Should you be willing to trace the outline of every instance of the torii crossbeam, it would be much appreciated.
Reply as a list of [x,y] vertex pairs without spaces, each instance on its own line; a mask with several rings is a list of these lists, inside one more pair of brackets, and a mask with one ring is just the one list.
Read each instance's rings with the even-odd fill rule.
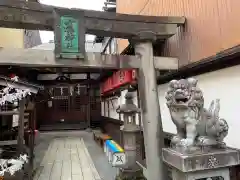
[[[54,30],[56,34],[55,44],[60,45],[55,53],[49,52],[44,52],[40,50],[13,50],[14,53],[4,49],[0,51],[0,65],[13,64],[21,66],[38,66],[59,67],[69,67],[110,69],[135,68],[139,71],[138,83],[140,94],[144,134],[147,169],[147,179],[152,180],[166,179],[161,156],[163,144],[163,134],[161,117],[157,89],[155,68],[164,69],[177,69],[177,58],[153,57],[153,51],[152,42],[158,39],[163,40],[172,36],[176,33],[178,26],[183,25],[185,21],[185,17],[162,17],[131,15],[87,10],[75,9],[69,9],[57,8],[52,6],[42,5],[38,3],[18,0],[0,0],[0,27],[16,28],[21,29],[44,30]],[[64,15],[73,18],[76,24],[75,29],[82,30],[86,33],[101,36],[129,39],[134,44],[136,56],[103,55],[99,54],[93,54],[86,53],[83,57],[79,59],[79,55],[68,54],[66,59],[62,57],[60,50],[65,45],[61,42],[59,34],[60,32],[57,23],[61,23],[61,16],[56,17],[56,11],[64,11]],[[80,37],[84,35],[83,33],[75,32]],[[75,44],[82,44],[82,41],[76,41]],[[85,29],[81,29],[83,25]],[[55,20],[53,15],[55,13]]]
[[[145,31],[150,30],[160,37],[167,38],[175,34],[177,26],[184,24],[185,20],[185,17],[155,16],[149,16],[131,15],[115,13],[96,11],[76,9],[74,10],[79,11],[84,11],[84,25],[86,29],[86,33],[101,36],[124,38],[131,38],[134,36],[138,36],[139,31]],[[22,29],[49,30],[54,30],[53,24],[54,22],[53,14],[54,6],[48,6],[33,2],[28,2],[24,0],[0,0],[0,26],[5,27]],[[72,11],[75,9],[70,9],[68,10]]]
[[[141,67],[141,63],[137,57],[135,56],[115,55],[109,54],[93,53],[89,52],[85,54],[85,60],[65,59],[56,59],[53,51],[49,50],[24,49],[10,48],[2,48],[0,51],[0,66],[7,65],[26,67],[47,68],[51,67],[56,68],[64,68],[71,67],[87,69],[97,69],[102,68],[111,70],[124,69],[137,69]],[[176,70],[178,67],[178,59],[170,57],[154,57],[154,66],[159,70]]]

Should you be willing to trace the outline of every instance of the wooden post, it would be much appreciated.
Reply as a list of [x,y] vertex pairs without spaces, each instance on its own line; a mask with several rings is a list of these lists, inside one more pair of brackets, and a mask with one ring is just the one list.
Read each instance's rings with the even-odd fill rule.
[[90,94],[91,88],[89,83],[91,78],[90,75],[90,73],[87,73],[87,82],[88,80],[87,87],[87,95],[88,99],[87,110],[87,128],[90,129],[91,129],[91,96]]
[[106,116],[106,103],[105,98],[103,102],[104,104],[104,113],[103,114],[105,118]]
[[[140,99],[139,93],[139,89],[137,89],[137,104],[138,108],[141,108]],[[138,116],[139,120],[139,126],[142,127],[142,119],[141,115]]]
[[29,153],[30,151],[29,156],[29,169],[28,176],[29,180],[32,180],[33,178],[34,161],[34,145],[35,131],[35,127],[36,113],[35,104],[32,110],[31,108],[31,111],[29,121]]
[[19,101],[19,119],[18,134],[18,150],[19,154],[23,153],[24,147],[24,114],[25,102],[25,98],[23,98],[23,99]]
[[110,106],[109,99],[107,99],[107,108],[108,112],[107,113],[107,117],[110,117]]

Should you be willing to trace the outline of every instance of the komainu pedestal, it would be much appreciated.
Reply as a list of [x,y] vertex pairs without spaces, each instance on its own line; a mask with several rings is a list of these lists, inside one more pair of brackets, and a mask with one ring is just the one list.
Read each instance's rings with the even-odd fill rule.
[[163,149],[163,161],[172,167],[172,180],[230,180],[229,171],[229,167],[234,166],[239,164],[239,151],[227,147],[223,141],[228,133],[228,125],[226,120],[219,117],[220,106],[220,102],[218,99],[212,102],[207,110],[204,107],[204,100],[203,93],[197,85],[197,80],[193,78],[187,79],[173,80],[169,83],[169,87],[166,95],[167,105],[169,109],[172,121],[176,125],[177,133],[172,139],[170,148]]
[[229,167],[234,166],[239,164],[239,152],[236,150],[228,148],[220,149],[216,149],[212,148],[210,149],[206,149],[196,150],[192,152],[181,152],[180,150],[168,148],[164,148],[162,153],[163,161],[172,167],[172,180],[230,180],[229,171]]

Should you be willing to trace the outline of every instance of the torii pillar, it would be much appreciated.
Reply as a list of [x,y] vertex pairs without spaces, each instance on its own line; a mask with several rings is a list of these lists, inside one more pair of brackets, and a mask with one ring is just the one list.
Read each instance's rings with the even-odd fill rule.
[[138,71],[138,87],[140,100],[142,121],[143,123],[143,128],[145,151],[146,155],[147,175],[147,179],[152,180],[166,180],[166,173],[164,164],[161,157],[162,153],[162,149],[164,146],[164,138],[160,109],[159,99],[157,87],[156,76],[156,72],[154,63],[153,48],[152,41],[156,40],[156,36],[151,33],[140,33],[140,39],[134,40],[133,41],[136,56],[138,57],[141,63],[140,67]]

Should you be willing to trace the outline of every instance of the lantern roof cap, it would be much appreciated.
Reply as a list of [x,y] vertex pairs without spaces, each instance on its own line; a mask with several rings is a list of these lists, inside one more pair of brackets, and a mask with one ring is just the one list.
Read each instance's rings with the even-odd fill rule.
[[117,113],[128,113],[130,114],[133,113],[131,114],[136,113],[140,113],[140,109],[134,104],[123,104],[122,106],[121,104],[117,110]]
[[126,102],[125,104],[120,105],[118,109],[117,108],[117,113],[126,113],[131,114],[136,113],[140,113],[140,109],[133,103],[133,93],[129,92],[127,92],[125,96]]

